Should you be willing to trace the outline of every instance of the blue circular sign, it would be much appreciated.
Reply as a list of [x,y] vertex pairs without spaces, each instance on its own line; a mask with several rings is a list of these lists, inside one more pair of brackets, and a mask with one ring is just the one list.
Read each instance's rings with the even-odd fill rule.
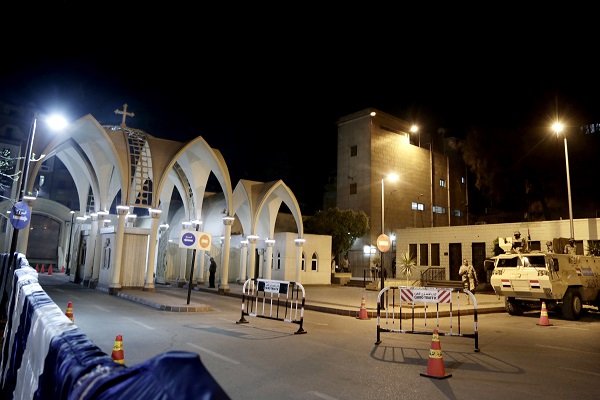
[[196,237],[193,233],[189,232],[187,232],[183,234],[181,238],[182,242],[183,245],[187,247],[193,247],[196,241]]
[[29,224],[30,220],[30,211],[29,207],[26,203],[22,202],[16,202],[12,208],[10,218],[11,223],[14,228],[19,230],[25,228]]

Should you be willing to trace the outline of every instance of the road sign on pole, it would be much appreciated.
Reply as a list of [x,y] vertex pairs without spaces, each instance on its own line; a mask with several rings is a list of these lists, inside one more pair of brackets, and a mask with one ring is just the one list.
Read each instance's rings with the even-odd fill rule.
[[378,236],[377,241],[377,248],[382,252],[388,252],[391,246],[390,242],[390,238],[385,234],[382,234]]
[[19,230],[27,227],[30,221],[31,213],[28,205],[24,202],[16,202],[12,208],[10,219],[11,223],[14,228]]

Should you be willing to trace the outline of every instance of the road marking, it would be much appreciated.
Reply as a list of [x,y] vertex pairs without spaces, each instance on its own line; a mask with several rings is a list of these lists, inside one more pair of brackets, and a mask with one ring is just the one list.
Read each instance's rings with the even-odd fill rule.
[[313,391],[312,391],[307,392],[307,393],[323,399],[330,400],[337,400],[337,398],[329,396],[319,392]]
[[129,320],[134,323],[145,328],[149,330],[155,330],[155,328],[144,324],[135,320],[136,319],[128,318],[124,318],[128,320]]
[[600,373],[594,373],[589,371],[579,370],[571,368],[569,368],[559,367],[562,369],[571,371],[584,374],[588,374],[596,376],[600,376]]
[[192,343],[187,343],[188,345],[201,351],[211,355],[229,363],[237,365],[241,364],[241,362],[234,360],[207,349],[204,348],[200,346],[196,345]]
[[109,312],[109,310],[103,307],[97,306],[99,305],[96,305],[92,306],[100,310],[105,312]]
[[581,353],[585,354],[600,355],[600,353],[591,353],[588,351],[583,351],[565,348],[563,347],[550,346],[544,345],[537,345],[535,346],[559,350],[563,350],[573,352]]

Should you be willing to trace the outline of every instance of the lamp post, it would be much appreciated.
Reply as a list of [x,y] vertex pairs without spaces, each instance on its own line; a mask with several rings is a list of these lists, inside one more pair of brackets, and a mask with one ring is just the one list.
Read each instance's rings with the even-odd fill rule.
[[[572,208],[570,179],[569,166],[568,156],[567,139],[565,134],[563,134],[564,138],[565,159],[566,167],[566,173],[568,193],[568,205],[569,209],[570,229],[570,237],[574,238],[574,229]],[[552,128],[556,134],[558,139],[560,133],[563,131],[563,125],[558,122],[553,124]]]
[[71,210],[73,211],[70,211],[71,217],[71,225],[70,229],[69,242],[68,251],[66,257],[66,269],[65,271],[66,275],[70,275],[70,265],[71,253],[72,241],[73,229],[74,217],[75,211]]
[[[28,137],[25,154],[25,160],[19,182],[19,190],[17,194],[18,201],[22,201],[26,193],[29,174],[30,164],[32,160],[32,152],[37,126],[37,121],[40,116],[37,112],[34,116]],[[56,130],[64,128],[67,124],[66,120],[59,116],[52,116],[44,119],[52,130]],[[12,259],[17,247],[19,229],[14,228],[11,243],[9,255]],[[33,161],[40,161],[45,155],[42,154],[39,159]]]
[[410,129],[410,132],[413,133],[418,133],[418,145],[420,148],[420,133],[417,125],[412,125]]
[[[385,203],[385,187],[384,183],[386,177],[382,177],[381,182],[381,235],[385,234],[384,225],[385,215],[384,217]],[[380,249],[380,261],[381,289],[385,288],[384,287],[384,261],[383,263],[384,257],[384,251]],[[398,179],[398,175],[394,173],[387,175],[387,178],[391,181],[395,181]]]

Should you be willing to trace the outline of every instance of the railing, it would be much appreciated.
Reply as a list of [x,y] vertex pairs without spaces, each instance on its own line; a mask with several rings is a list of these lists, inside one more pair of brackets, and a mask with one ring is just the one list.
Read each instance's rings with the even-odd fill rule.
[[445,273],[445,268],[441,267],[430,267],[425,270],[421,272],[421,281],[420,279],[421,286],[427,286],[427,284],[433,281],[441,281],[446,280]]

